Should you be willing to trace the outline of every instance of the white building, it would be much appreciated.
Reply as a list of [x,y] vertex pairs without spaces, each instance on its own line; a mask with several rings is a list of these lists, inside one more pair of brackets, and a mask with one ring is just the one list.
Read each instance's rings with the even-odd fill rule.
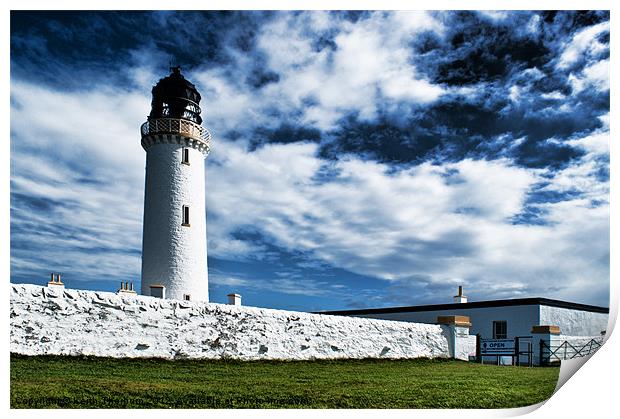
[[210,150],[210,133],[201,124],[199,103],[201,98],[194,85],[184,78],[179,67],[173,67],[170,75],[160,80],[153,88],[152,109],[147,121],[141,128],[142,139],[141,143],[146,152],[146,172],[143,231],[141,293],[148,296],[188,300],[208,301],[208,284],[205,197],[205,173],[204,160]]
[[468,302],[460,287],[453,303],[414,306],[334,311],[325,311],[320,314],[338,315],[431,324],[437,323],[440,318],[450,316],[461,319],[469,324],[469,334],[479,336],[475,355],[469,354],[470,358],[476,357],[481,360],[491,358],[501,364],[514,364],[539,365],[592,354],[601,346],[607,328],[609,308],[543,298],[527,298]]
[[534,326],[558,326],[562,336],[600,337],[607,329],[609,308],[543,298],[530,298],[495,300],[470,302],[459,291],[454,303],[399,307],[332,311],[320,312],[323,314],[342,315],[422,323],[435,323],[438,316],[451,315],[468,316],[471,323],[470,334],[479,334],[482,339],[512,339],[516,337],[531,336]]

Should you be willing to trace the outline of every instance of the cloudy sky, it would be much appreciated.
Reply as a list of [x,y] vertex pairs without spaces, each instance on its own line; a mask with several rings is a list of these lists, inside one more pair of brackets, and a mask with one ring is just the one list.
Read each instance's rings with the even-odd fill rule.
[[149,112],[151,86],[167,74],[171,59],[202,93],[203,124],[213,132],[213,149],[206,161],[206,185],[209,280],[212,301],[224,303],[227,292],[239,292],[247,305],[300,310],[338,309],[449,302],[460,284],[472,300],[539,296],[607,306],[609,302],[609,18],[607,12],[239,12],[222,13],[11,12],[11,281],[44,284],[52,271],[61,273],[69,288],[115,290],[121,280],[140,282],[145,153],[141,147],[139,129]]

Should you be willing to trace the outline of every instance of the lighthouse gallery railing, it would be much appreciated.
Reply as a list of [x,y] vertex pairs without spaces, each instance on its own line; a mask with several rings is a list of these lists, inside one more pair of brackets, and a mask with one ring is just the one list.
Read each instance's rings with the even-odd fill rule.
[[193,122],[184,119],[162,118],[157,118],[145,122],[141,127],[141,131],[142,137],[152,134],[161,133],[167,133],[182,134],[202,141],[208,144],[210,143],[211,135],[207,129]]

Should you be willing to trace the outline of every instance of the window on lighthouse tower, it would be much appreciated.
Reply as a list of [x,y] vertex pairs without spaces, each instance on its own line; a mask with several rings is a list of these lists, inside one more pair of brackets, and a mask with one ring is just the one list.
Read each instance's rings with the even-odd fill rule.
[[185,205],[182,208],[182,225],[185,226],[190,226],[189,215],[189,206]]
[[182,151],[182,163],[188,165],[190,164],[189,159],[189,148],[183,148]]

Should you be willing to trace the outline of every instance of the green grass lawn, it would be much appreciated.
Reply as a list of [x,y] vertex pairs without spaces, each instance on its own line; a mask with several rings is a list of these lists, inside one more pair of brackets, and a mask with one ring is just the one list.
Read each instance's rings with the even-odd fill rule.
[[535,368],[483,365],[450,360],[349,360],[327,361],[227,361],[128,359],[46,356],[30,357],[11,355],[11,408],[501,408],[525,406],[543,401],[552,395],[558,378],[559,367]]

